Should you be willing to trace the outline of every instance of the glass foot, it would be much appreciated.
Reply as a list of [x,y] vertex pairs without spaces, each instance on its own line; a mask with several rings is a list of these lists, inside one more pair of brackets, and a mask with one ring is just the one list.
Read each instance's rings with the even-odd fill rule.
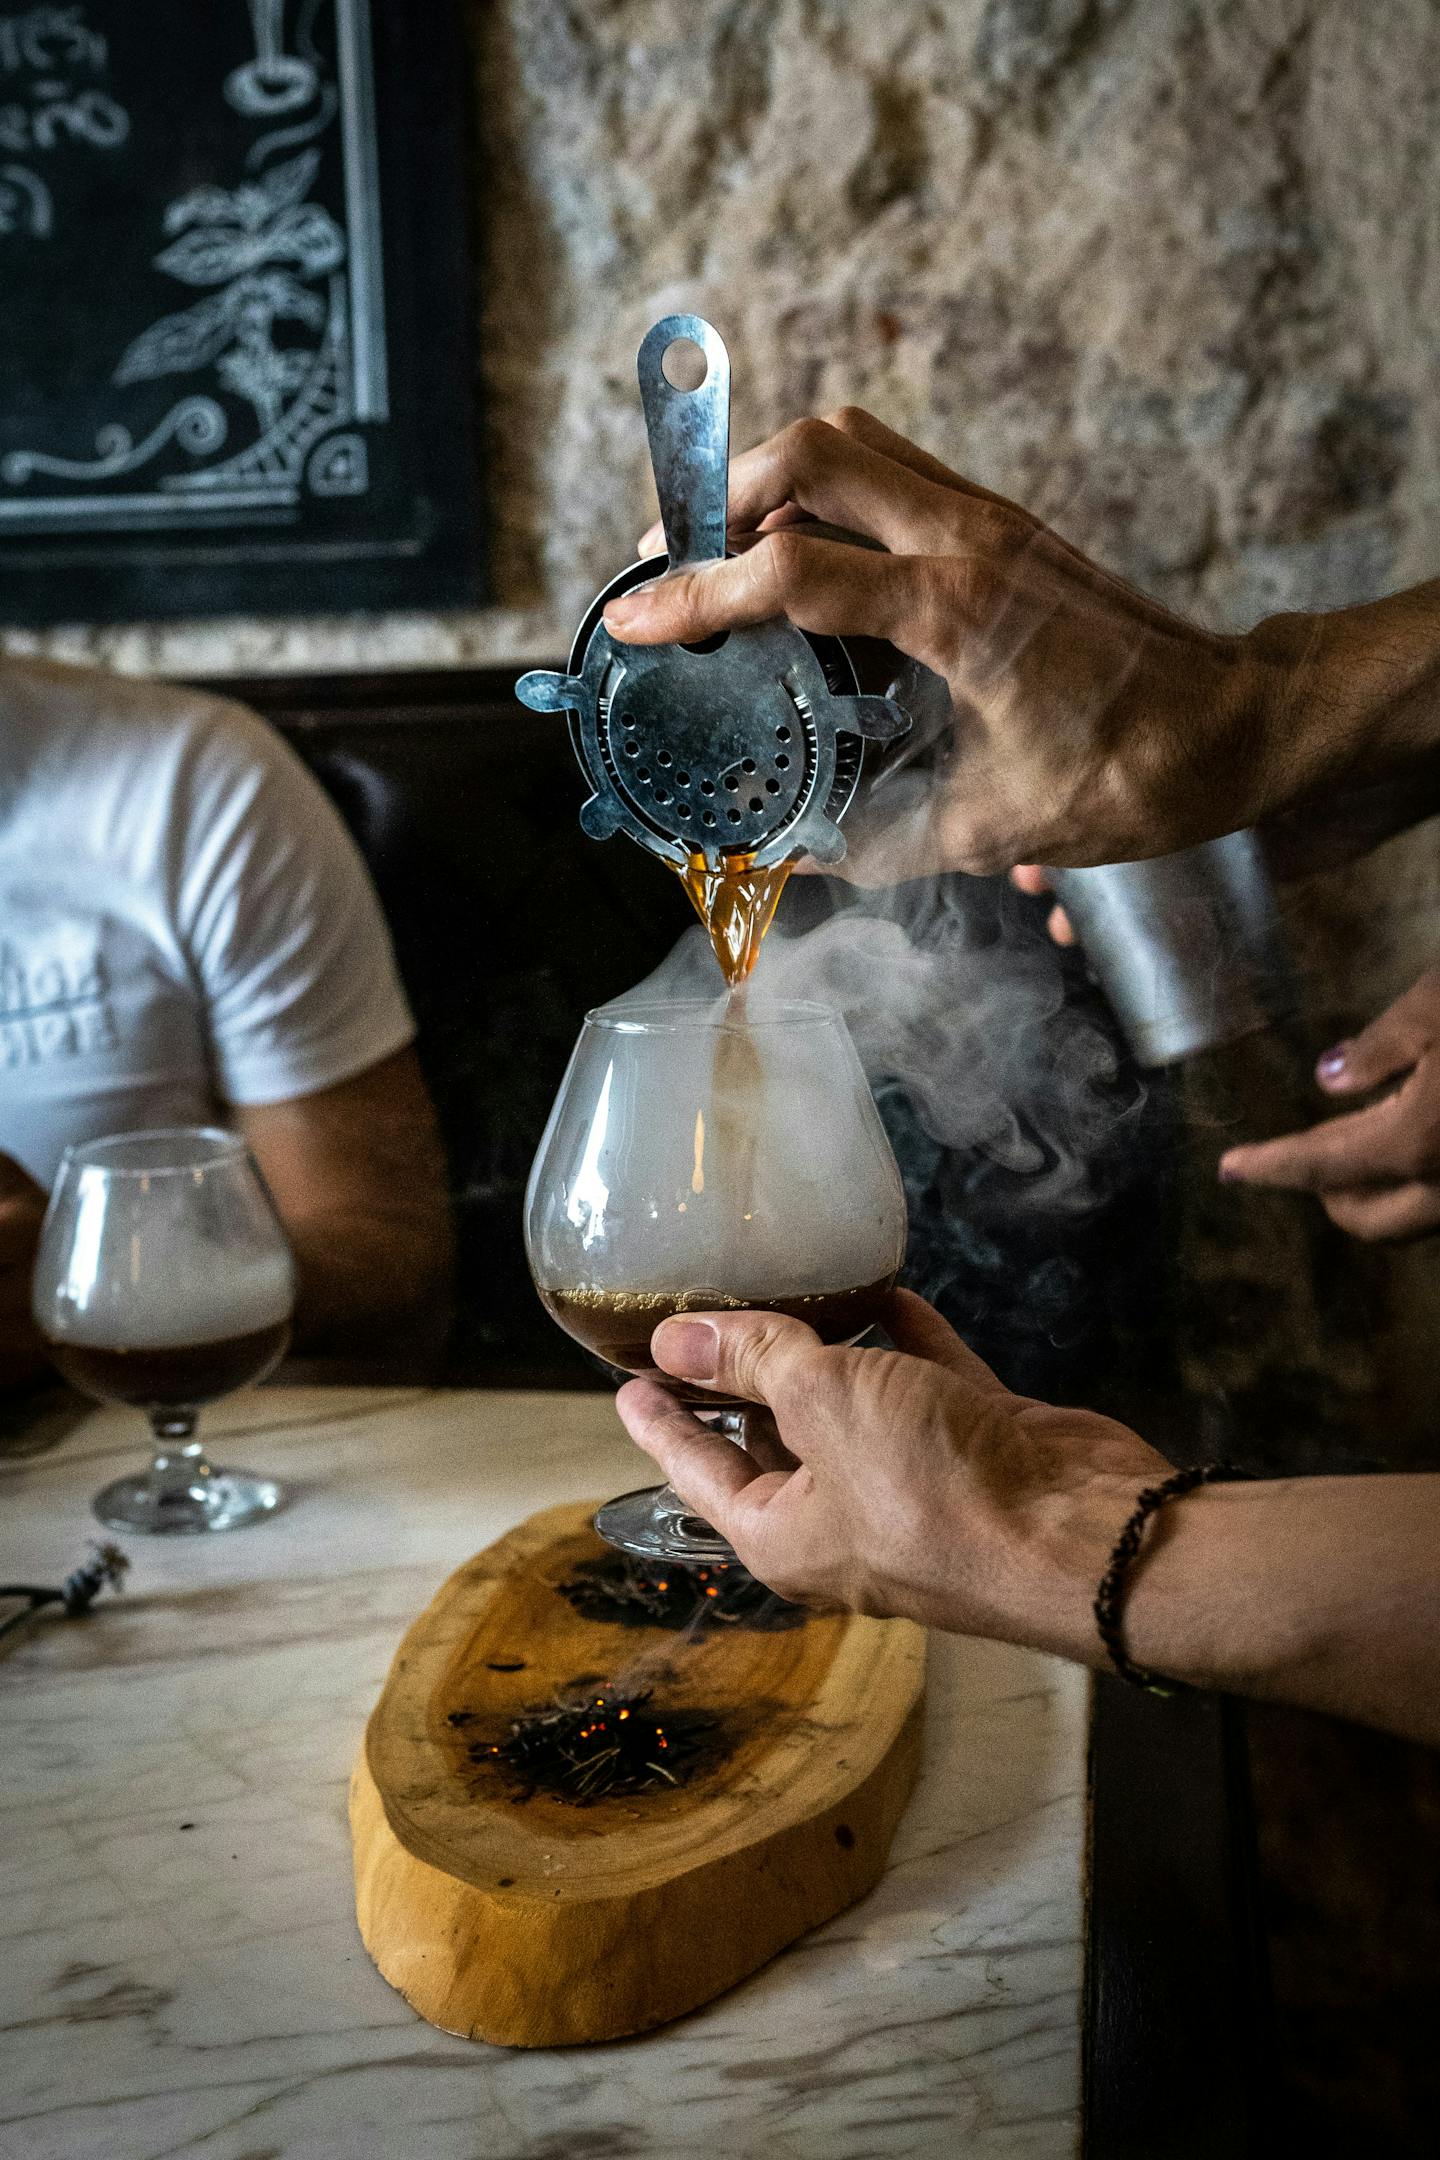
[[283,1498],[282,1488],[274,1481],[238,1471],[218,1471],[191,1484],[158,1489],[144,1476],[124,1477],[103,1488],[92,1503],[95,1516],[108,1528],[160,1535],[186,1535],[230,1530],[273,1513]]
[[636,1557],[698,1564],[721,1561],[738,1565],[732,1547],[703,1519],[690,1512],[669,1486],[659,1486],[624,1494],[600,1507],[594,1519],[595,1530],[609,1544]]

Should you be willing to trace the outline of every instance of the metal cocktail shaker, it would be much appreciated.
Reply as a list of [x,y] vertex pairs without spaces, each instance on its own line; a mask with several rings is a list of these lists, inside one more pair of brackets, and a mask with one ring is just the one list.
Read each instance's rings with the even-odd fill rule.
[[1051,883],[1141,1065],[1166,1065],[1295,1016],[1298,1005],[1297,989],[1272,883],[1255,833],[1242,830],[1200,846],[1150,860],[1048,872]]

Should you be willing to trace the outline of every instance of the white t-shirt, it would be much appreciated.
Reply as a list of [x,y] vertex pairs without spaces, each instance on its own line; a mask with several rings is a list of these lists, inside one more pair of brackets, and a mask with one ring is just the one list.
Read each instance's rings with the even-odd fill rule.
[[194,692],[84,670],[0,660],[0,1147],[48,1187],[67,1143],[131,1129],[216,1120],[225,1107],[303,1097],[360,1072],[411,1040],[413,1029],[381,912],[359,854],[327,797],[280,738],[245,708]]

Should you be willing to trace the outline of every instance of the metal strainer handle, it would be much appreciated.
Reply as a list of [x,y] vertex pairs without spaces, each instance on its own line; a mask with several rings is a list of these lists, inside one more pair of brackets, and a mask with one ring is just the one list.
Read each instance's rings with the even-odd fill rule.
[[[719,332],[696,314],[675,314],[659,320],[646,335],[636,356],[639,387],[670,572],[722,559],[726,551],[730,393],[730,362]],[[666,378],[663,367],[664,353],[678,340],[690,340],[704,352],[708,371],[697,389],[677,389]]]

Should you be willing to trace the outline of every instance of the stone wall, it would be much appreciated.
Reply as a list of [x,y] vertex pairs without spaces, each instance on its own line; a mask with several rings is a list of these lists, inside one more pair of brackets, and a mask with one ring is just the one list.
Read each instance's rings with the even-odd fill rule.
[[[1174,605],[1236,627],[1277,608],[1339,606],[1440,570],[1440,403],[1431,390],[1440,295],[1440,18],[1425,0],[703,0],[473,0],[482,232],[482,371],[495,607],[441,617],[58,631],[11,644],[167,672],[465,663],[555,654],[595,587],[626,559],[647,510],[646,462],[632,364],[640,334],[661,311],[695,307],[722,326],[734,358],[737,440],[843,400],[863,403],[981,481],[1021,498],[1114,568]],[[1311,882],[1288,901],[1319,1007],[1345,1025],[1406,983],[1440,942],[1440,871],[1429,827],[1352,871]],[[1432,1286],[1428,1255],[1388,1271],[1382,1296],[1413,1306]]]

